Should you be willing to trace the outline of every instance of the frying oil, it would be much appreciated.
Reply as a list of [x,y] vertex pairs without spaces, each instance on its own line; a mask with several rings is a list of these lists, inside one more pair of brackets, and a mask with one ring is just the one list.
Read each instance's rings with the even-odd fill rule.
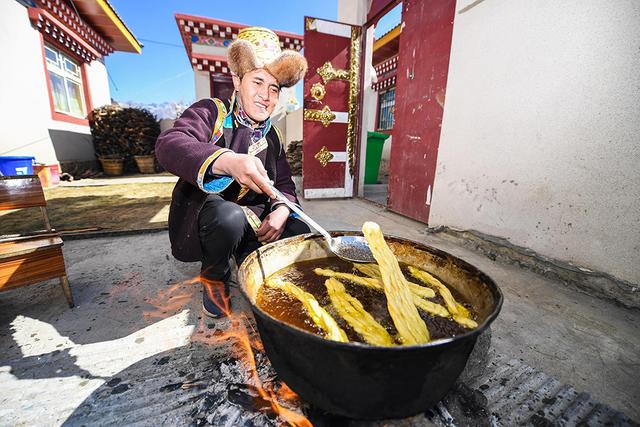
[[[333,306],[324,283],[328,278],[314,273],[315,267],[367,277],[353,267],[353,264],[337,258],[327,258],[315,260],[299,262],[278,271],[269,278],[276,278],[293,283],[305,291],[313,295],[322,307],[336,320],[338,324],[346,333],[350,341],[357,342],[364,342],[361,338],[338,313]],[[314,323],[300,301],[281,290],[262,285],[258,293],[257,305],[263,310],[275,318],[284,322],[320,336],[324,336],[324,331]],[[356,284],[344,279],[337,279],[345,285],[346,292],[359,300],[366,311],[372,315],[393,337],[398,335],[388,311],[386,298],[383,292],[378,291]],[[455,336],[468,331],[452,319],[433,316],[418,310],[422,318],[426,323],[432,340]],[[449,287],[452,294],[458,303],[462,304],[471,311],[472,318],[476,318],[470,306],[455,290]],[[413,278],[408,271],[408,265],[400,263],[401,269],[407,279],[415,283],[421,283],[418,279]],[[436,290],[436,296],[428,300],[446,307],[443,300]]]

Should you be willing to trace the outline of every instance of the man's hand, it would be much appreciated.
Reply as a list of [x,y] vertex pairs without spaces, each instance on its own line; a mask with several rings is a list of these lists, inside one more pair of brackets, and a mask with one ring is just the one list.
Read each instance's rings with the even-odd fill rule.
[[269,177],[264,167],[258,158],[245,154],[239,154],[231,152],[225,152],[213,163],[212,170],[213,173],[219,175],[228,175],[232,177],[240,184],[258,193],[264,193],[271,198],[275,198],[275,195],[269,186]]
[[288,208],[284,205],[280,205],[263,220],[261,225],[256,232],[259,242],[272,242],[277,240],[282,235],[290,212]]

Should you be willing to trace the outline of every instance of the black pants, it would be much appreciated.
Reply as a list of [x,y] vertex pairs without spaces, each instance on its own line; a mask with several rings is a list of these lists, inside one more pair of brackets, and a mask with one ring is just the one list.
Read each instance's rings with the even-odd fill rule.
[[[199,215],[199,236],[203,254],[201,274],[208,279],[226,281],[230,275],[230,260],[234,255],[238,266],[252,252],[261,246],[242,209],[238,204],[228,201],[217,195],[209,195]],[[310,230],[306,223],[296,218],[289,217],[280,239],[300,234],[308,233]],[[263,220],[269,212],[265,212],[259,219]]]

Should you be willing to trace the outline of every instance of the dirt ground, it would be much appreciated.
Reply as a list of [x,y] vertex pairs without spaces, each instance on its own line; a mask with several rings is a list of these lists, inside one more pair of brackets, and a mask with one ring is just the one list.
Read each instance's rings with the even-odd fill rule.
[[[160,183],[134,183],[94,186],[61,186],[45,190],[45,196],[47,200],[47,209],[52,226],[65,234],[73,234],[83,231],[117,231],[160,228],[166,228],[173,183],[169,182]],[[41,214],[39,208],[0,212],[0,235],[19,234],[44,228]]]
[[[56,280],[0,293],[0,425],[193,425],[201,414],[217,426],[256,425],[223,411],[237,406],[239,385],[223,380],[238,365],[232,360],[219,363],[214,356],[229,348],[213,342],[224,329],[225,321],[203,320],[201,312],[202,295],[199,281],[191,280],[200,273],[200,263],[182,263],[172,258],[167,231],[123,236],[109,236],[65,241],[64,254],[76,307],[70,310]],[[503,420],[492,423],[480,417],[475,424],[453,421],[437,424],[426,421],[424,412],[417,418],[371,423],[361,422],[317,425],[369,426],[518,425],[580,425],[567,417],[598,413],[589,398],[623,412],[633,420],[639,420],[640,386],[637,373],[640,356],[640,312],[587,294],[515,264],[505,263],[426,231],[425,225],[402,217],[361,199],[301,201],[306,212],[329,230],[358,230],[365,219],[379,223],[384,232],[437,248],[470,263],[492,278],[504,293],[504,305],[492,328],[491,350],[501,357],[493,380],[471,386],[466,401],[487,409],[487,418],[494,412]],[[251,310],[237,287],[232,289],[232,306],[237,313],[251,316]],[[510,422],[510,415],[529,414],[530,422]],[[619,421],[611,425],[636,425]],[[266,381],[273,377],[266,373],[261,378]],[[127,201],[121,194],[110,197]],[[550,411],[558,416],[545,418]],[[604,425],[594,421],[585,425]]]

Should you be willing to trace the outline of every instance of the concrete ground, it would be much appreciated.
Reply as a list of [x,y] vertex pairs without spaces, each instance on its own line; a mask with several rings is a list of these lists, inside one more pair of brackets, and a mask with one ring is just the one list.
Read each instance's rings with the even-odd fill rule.
[[[140,235],[67,241],[64,247],[70,282],[77,307],[69,309],[55,281],[0,294],[0,425],[59,425],[88,409],[91,396],[108,389],[112,395],[127,389],[120,383],[126,370],[147,360],[156,376],[170,375],[170,368],[162,354],[191,344],[203,335],[199,318],[200,288],[183,283],[199,274],[199,265],[181,263],[171,258],[167,232]],[[425,225],[388,212],[378,205],[362,200],[316,201],[304,203],[305,211],[330,230],[357,230],[364,220],[377,221],[386,234],[407,238],[442,249],[471,263],[494,279],[505,295],[503,310],[493,325],[493,349],[509,359],[517,359],[583,391],[590,393],[594,399],[626,413],[631,419],[640,420],[640,332],[640,313],[590,296],[513,265],[504,265],[425,232]],[[247,307],[235,298],[238,307]]]
[[365,184],[363,198],[383,206],[386,206],[387,202],[388,190],[388,183],[383,183],[381,184]]

